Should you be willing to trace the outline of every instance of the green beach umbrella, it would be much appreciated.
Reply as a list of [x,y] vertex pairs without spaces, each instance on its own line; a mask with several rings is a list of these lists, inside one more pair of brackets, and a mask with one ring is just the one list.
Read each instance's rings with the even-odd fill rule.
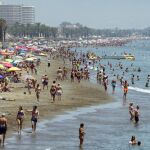
[[11,59],[5,59],[6,62],[8,62],[12,63],[14,61]]

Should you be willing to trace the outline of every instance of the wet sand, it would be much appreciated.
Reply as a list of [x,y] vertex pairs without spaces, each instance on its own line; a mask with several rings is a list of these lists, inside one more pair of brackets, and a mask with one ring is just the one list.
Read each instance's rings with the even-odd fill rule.
[[[57,115],[62,114],[66,111],[70,110],[74,110],[79,107],[89,106],[98,104],[102,104],[107,103],[112,101],[112,98],[110,98],[100,85],[96,85],[91,83],[88,81],[81,81],[80,85],[76,80],[74,83],[71,83],[70,78],[70,72],[68,75],[68,79],[63,81],[57,81],[57,83],[60,83],[63,89],[62,101],[58,101],[56,96],[56,102],[52,104],[52,100],[48,90],[46,89],[41,91],[40,97],[40,101],[39,103],[37,102],[35,94],[34,89],[32,89],[32,93],[33,94],[29,95],[26,88],[23,87],[26,86],[22,83],[10,83],[10,84],[12,88],[12,92],[6,93],[1,93],[1,96],[6,98],[6,100],[0,100],[1,105],[0,106],[0,113],[6,113],[6,117],[8,118],[8,128],[7,137],[10,137],[13,132],[17,132],[16,115],[18,110],[18,106],[23,106],[24,110],[28,109],[32,109],[32,105],[37,105],[40,113],[39,121],[41,122],[45,119],[49,119],[49,120],[53,118]],[[58,60],[51,60],[51,66],[49,69],[47,66],[47,61],[40,61],[42,62],[39,68],[38,69],[37,75],[32,75],[38,80],[38,84],[39,82],[42,90],[41,78],[41,76],[47,74],[49,78],[49,89],[54,79],[55,81],[56,76],[56,72],[59,66],[62,67],[64,66],[62,60],[60,59],[56,59]],[[25,119],[23,124],[23,128],[26,128],[31,126],[30,117],[31,119],[31,114],[27,112],[25,112],[26,114]],[[69,71],[70,65],[69,61],[65,66],[67,66]],[[23,93],[26,92],[26,94]]]

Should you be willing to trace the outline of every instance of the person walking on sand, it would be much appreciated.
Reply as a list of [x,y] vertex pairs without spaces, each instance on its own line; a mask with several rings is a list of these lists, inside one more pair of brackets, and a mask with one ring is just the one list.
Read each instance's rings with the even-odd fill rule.
[[50,66],[50,58],[48,58],[48,69]]
[[52,85],[50,89],[50,93],[52,97],[53,102],[55,102],[55,98],[57,90],[57,86],[53,85]]
[[32,113],[31,120],[32,129],[32,133],[35,133],[37,125],[37,123],[39,116],[39,112],[37,108],[37,106],[33,106],[33,109],[31,110],[27,110],[27,112],[31,112]]
[[36,96],[38,103],[39,101],[41,89],[40,85],[38,83],[37,86],[35,89]]
[[84,124],[82,123],[80,124],[79,133],[79,137],[80,143],[80,147],[82,147],[84,140],[85,131],[84,130]]
[[3,115],[0,117],[0,135],[2,136],[2,140],[1,138],[0,143],[2,142],[4,147],[6,133],[7,129],[7,120],[5,116],[5,114],[1,114]]
[[61,97],[63,92],[62,88],[60,84],[57,85],[57,90],[56,94],[58,98],[58,100],[61,100]]
[[18,109],[16,120],[17,120],[18,128],[18,134],[21,134],[22,126],[25,114],[23,109],[22,106],[19,106],[19,111]]
[[26,83],[27,81],[27,86],[28,92],[31,96],[31,80],[27,78]]

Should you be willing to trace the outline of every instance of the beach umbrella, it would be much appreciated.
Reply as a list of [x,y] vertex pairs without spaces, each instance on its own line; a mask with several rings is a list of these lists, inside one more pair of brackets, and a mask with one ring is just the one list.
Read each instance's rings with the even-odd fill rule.
[[9,72],[14,71],[21,71],[21,69],[17,67],[12,67],[8,69]]
[[0,79],[6,78],[2,75],[0,75]]
[[23,59],[23,57],[18,55],[13,58],[18,59],[20,59],[18,60]]
[[12,63],[14,61],[11,59],[5,59],[6,62],[8,62]]
[[3,69],[4,67],[4,65],[2,64],[0,64],[0,69]]
[[18,63],[23,62],[23,60],[15,60],[14,59],[13,64],[17,64]]
[[25,56],[27,54],[23,52],[22,52],[18,54],[20,55],[18,56]]
[[27,61],[33,61],[37,59],[38,58],[32,57],[24,59]]
[[3,66],[8,67],[6,68],[10,68],[14,66],[9,62],[2,62]]
[[26,57],[30,57],[28,58],[34,57],[34,55],[30,53],[26,54]]

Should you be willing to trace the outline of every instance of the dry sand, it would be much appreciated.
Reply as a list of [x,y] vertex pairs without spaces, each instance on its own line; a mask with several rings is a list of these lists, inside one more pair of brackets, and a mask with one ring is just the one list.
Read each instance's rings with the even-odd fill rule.
[[[50,119],[68,110],[74,110],[79,107],[89,106],[99,104],[107,103],[111,101],[112,100],[104,91],[100,85],[96,85],[88,82],[89,81],[81,81],[80,85],[77,81],[73,83],[71,83],[70,78],[70,72],[68,75],[68,79],[64,81],[57,81],[58,84],[59,82],[62,86],[63,90],[62,100],[58,101],[56,96],[56,102],[54,103],[50,103],[52,102],[51,97],[49,93],[49,90],[46,89],[41,91],[40,97],[40,101],[41,102],[37,103],[35,94],[34,89],[32,89],[32,93],[33,94],[29,95],[26,88],[24,88],[24,84],[22,83],[10,83],[13,88],[12,87],[12,92],[6,93],[1,93],[1,96],[6,98],[6,100],[0,100],[0,113],[7,113],[6,117],[8,118],[8,128],[7,137],[12,135],[12,133],[17,131],[16,116],[18,110],[18,106],[23,106],[24,110],[28,109],[32,109],[33,104],[34,105],[38,105],[38,107],[40,114],[39,120],[40,122],[45,119]],[[33,75],[37,79],[40,84],[42,89],[41,79],[41,76],[47,74],[49,78],[49,88],[52,83],[53,79],[54,81],[56,77],[56,72],[59,66],[62,67],[64,66],[61,59],[56,59],[58,60],[51,60],[51,66],[49,69],[47,66],[47,61],[43,61],[38,69],[38,75]],[[25,119],[23,124],[23,128],[30,127],[30,123],[31,114],[26,112],[26,114]],[[8,101],[9,99],[13,101]],[[69,67],[69,65],[66,66]],[[26,92],[26,94],[23,93]]]

